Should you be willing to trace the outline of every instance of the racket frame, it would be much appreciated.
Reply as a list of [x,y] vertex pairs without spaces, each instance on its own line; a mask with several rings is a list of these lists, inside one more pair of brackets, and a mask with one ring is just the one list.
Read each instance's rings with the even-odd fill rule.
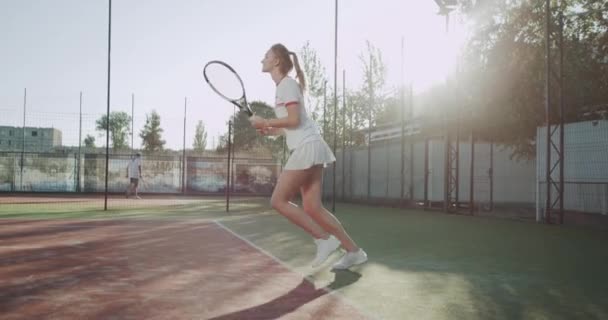
[[[253,116],[253,112],[250,107],[247,101],[245,89],[243,82],[241,78],[235,70],[228,64],[222,61],[218,60],[212,60],[205,65],[203,69],[203,75],[205,80],[212,90],[216,92],[219,96],[232,103],[242,111],[247,113],[249,116]],[[227,97],[223,94],[213,85],[208,76],[206,72],[207,68],[210,64],[219,64],[225,67],[229,70],[235,75],[239,82],[241,86],[243,94],[240,98],[236,99],[231,99]]]

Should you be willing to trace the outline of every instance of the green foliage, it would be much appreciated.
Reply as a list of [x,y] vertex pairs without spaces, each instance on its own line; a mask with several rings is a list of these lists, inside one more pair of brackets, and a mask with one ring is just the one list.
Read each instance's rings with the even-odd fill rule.
[[85,148],[88,148],[93,149],[96,147],[95,144],[95,137],[91,135],[87,135],[84,140],[84,144]]
[[207,132],[203,123],[202,120],[199,120],[196,127],[195,135],[193,145],[193,149],[198,152],[202,152],[206,149],[207,141]]
[[[111,145],[114,150],[128,149],[127,138],[130,133],[130,129],[131,117],[127,113],[120,111],[114,111],[110,113],[110,119],[109,126]],[[103,136],[105,134],[108,124],[108,120],[105,114],[96,121],[96,130],[100,132]]]
[[142,140],[143,149],[148,152],[163,151],[165,143],[165,140],[162,140],[162,134],[163,130],[160,125],[160,115],[154,110],[148,115],[146,115],[146,122],[143,129],[140,132],[140,137]]
[[[545,2],[526,0],[504,1],[500,0],[474,1],[459,1],[458,11],[472,31],[458,62],[457,72],[448,76],[447,84],[441,84],[418,96],[416,108],[427,132],[434,134],[443,133],[446,123],[458,121],[461,132],[475,131],[477,137],[513,147],[515,158],[534,158],[536,129],[545,123]],[[359,56],[363,73],[362,85],[358,88],[351,88],[345,93],[327,83],[325,68],[308,41],[299,52],[309,87],[306,98],[307,108],[312,117],[319,125],[327,142],[332,146],[335,137],[339,149],[344,138],[346,145],[361,145],[365,143],[368,127],[396,123],[401,119],[402,106],[410,102],[401,100],[410,94],[402,88],[386,90],[386,67],[380,50],[367,40],[366,48]],[[602,117],[608,108],[608,1],[573,0],[564,3],[563,64],[564,117],[566,122]],[[551,108],[554,112],[550,115],[551,121],[555,121],[559,107],[558,93],[559,80],[556,76],[559,69],[558,44],[559,7],[557,1],[552,1],[551,27],[553,31],[551,46],[551,65],[554,71],[550,76]],[[256,146],[255,133],[246,120],[236,118],[235,122],[236,136],[235,143],[238,147],[249,148]],[[334,90],[338,90],[338,106],[334,109]],[[219,145],[225,146],[225,136]]]
[[[528,158],[534,156],[536,128],[545,123],[545,12],[544,1],[521,1],[498,2],[494,5],[480,5],[467,12],[474,26],[474,31],[464,54],[462,73],[459,77],[459,98],[452,101],[452,108],[471,116],[470,126],[486,138],[516,147],[515,156]],[[563,61],[565,122],[581,120],[583,112],[590,106],[608,103],[608,18],[606,2],[571,1],[565,4],[564,8]],[[550,77],[552,108],[551,120],[555,121],[559,109],[558,94],[559,82],[557,76],[559,67],[557,33],[559,22],[558,7],[553,3],[551,25],[553,31],[551,46],[552,51],[551,64],[554,72]],[[585,11],[591,14],[572,14]]]
[[[283,137],[272,137],[260,135],[250,124],[248,114],[240,112],[231,117],[233,134],[232,146],[237,152],[246,151],[252,151],[269,152],[268,156],[271,156],[275,159],[282,159],[284,139]],[[275,118],[274,111],[271,106],[263,102],[255,101],[249,104],[255,114],[264,118]],[[226,152],[227,148],[227,134],[220,136],[217,152]]]
[[325,86],[327,82],[327,78],[326,71],[322,64],[322,63],[315,50],[311,47],[310,42],[306,42],[299,52],[300,58],[307,83],[307,89],[305,97],[307,109],[314,121],[319,121],[323,115],[322,106],[324,102],[325,90]]

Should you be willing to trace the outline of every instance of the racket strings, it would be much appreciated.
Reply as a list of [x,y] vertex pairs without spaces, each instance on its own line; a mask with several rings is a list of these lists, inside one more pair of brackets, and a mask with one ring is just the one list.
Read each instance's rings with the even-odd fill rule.
[[241,82],[237,75],[224,65],[217,63],[211,63],[205,67],[205,73],[209,83],[217,93],[229,100],[238,100],[242,98],[244,94],[244,90]]

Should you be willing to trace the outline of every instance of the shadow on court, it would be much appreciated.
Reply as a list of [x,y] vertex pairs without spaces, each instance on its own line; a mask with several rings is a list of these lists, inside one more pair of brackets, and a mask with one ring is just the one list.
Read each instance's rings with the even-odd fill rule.
[[[331,292],[355,283],[361,276],[361,274],[347,270],[335,272],[335,280],[330,284],[321,288],[316,288],[314,284],[309,281],[304,279],[294,288],[288,292],[265,303],[210,319],[208,320],[230,320],[253,319],[278,319],[285,315],[295,311],[300,307],[314,300]],[[316,319],[324,319],[326,315],[321,312],[316,314]]]

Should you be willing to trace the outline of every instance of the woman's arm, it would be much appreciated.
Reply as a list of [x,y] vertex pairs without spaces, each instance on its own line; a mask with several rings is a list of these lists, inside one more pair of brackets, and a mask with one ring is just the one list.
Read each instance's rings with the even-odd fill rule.
[[257,132],[263,135],[268,136],[280,136],[285,134],[285,133],[284,129],[280,128],[268,127],[267,128],[259,129],[257,129]]
[[288,113],[287,117],[283,118],[265,119],[261,117],[257,116],[253,116],[249,119],[253,127],[257,129],[261,129],[270,127],[273,128],[294,128],[300,125],[300,119],[299,104],[295,102],[286,106],[287,113]]

